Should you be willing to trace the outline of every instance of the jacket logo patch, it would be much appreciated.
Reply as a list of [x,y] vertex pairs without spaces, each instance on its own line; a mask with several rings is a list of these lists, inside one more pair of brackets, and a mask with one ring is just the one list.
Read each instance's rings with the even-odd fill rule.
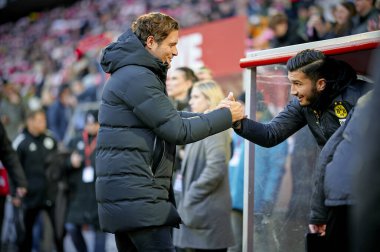
[[334,111],[335,113],[338,118],[342,119],[346,118],[348,114],[346,109],[342,104],[341,102],[337,102],[336,104],[335,102]]

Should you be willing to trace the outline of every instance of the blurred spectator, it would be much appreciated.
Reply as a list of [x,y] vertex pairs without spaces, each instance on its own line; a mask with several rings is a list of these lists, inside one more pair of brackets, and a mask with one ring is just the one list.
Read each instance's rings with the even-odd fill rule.
[[[55,224],[54,213],[54,203],[56,188],[57,185],[51,185],[48,180],[46,172],[47,168],[47,161],[51,156],[56,154],[57,148],[57,143],[55,139],[47,133],[45,112],[41,110],[27,112],[26,125],[25,130],[14,140],[13,145],[17,152],[28,182],[28,193],[23,200],[24,215],[25,235],[24,239],[20,245],[20,251],[28,252],[32,250],[32,245],[33,239],[32,237],[33,227],[38,216],[41,211],[46,211],[54,228]],[[56,248],[57,252],[63,252],[63,237],[58,237],[55,233],[54,235]]]
[[91,86],[87,88],[84,85],[82,79],[76,79],[78,80],[74,80],[71,85],[73,93],[74,97],[75,96],[78,103],[90,102],[94,102],[97,101],[97,91],[96,86]]
[[5,83],[3,86],[1,101],[0,106],[0,114],[1,120],[8,135],[12,142],[18,134],[21,129],[23,125],[24,120],[25,112],[21,96],[18,91],[14,84],[10,83]]
[[326,34],[330,33],[331,25],[328,21],[327,22],[323,16],[323,12],[321,13],[315,13],[311,15],[307,23],[307,31],[308,41],[316,41],[324,39],[326,35]]
[[205,66],[204,66],[200,67],[200,68],[196,70],[196,75],[199,81],[212,80],[213,78],[211,69]]
[[168,95],[171,99],[175,108],[179,111],[185,110],[190,112],[189,104],[188,104],[190,97],[190,92],[194,82],[196,82],[198,79],[193,70],[187,67],[180,67],[171,72],[166,82],[166,87]]
[[332,27],[330,31],[323,37],[326,39],[344,36],[350,35],[353,24],[352,22],[352,18],[356,15],[356,11],[355,6],[352,2],[342,2],[335,6],[335,10],[334,14],[335,18],[335,22]]
[[[173,235],[173,241],[175,246],[185,249],[192,249],[195,251],[226,251],[229,246],[233,245],[233,237],[230,218],[231,204],[231,199],[229,190],[228,173],[228,164],[230,153],[230,144],[231,140],[229,131],[225,131],[206,138],[200,141],[186,145],[185,150],[185,156],[182,165],[181,172],[176,179],[174,190],[181,194],[178,209],[183,222],[180,226],[180,229],[175,229]],[[198,113],[202,113],[210,109],[214,109],[224,97],[222,90],[214,81],[202,81],[195,84],[192,90],[191,95],[190,104],[192,112]]]
[[303,43],[306,42],[301,36],[296,33],[298,29],[296,25],[288,19],[286,15],[282,13],[279,13],[272,16],[271,17],[269,23],[269,27],[273,30],[274,34],[274,38],[272,38],[271,43],[271,47],[273,48],[286,46]]
[[72,240],[77,251],[89,251],[82,233],[82,230],[87,227],[95,231],[95,252],[105,252],[105,234],[100,231],[99,221],[95,193],[95,150],[97,137],[97,133],[99,128],[98,117],[98,110],[91,110],[87,112],[85,119],[85,128],[81,135],[73,138],[70,142],[68,147],[72,152],[71,156],[67,159],[69,178],[69,200],[66,223],[66,229]]
[[[198,80],[193,70],[187,67],[180,67],[171,72],[166,82],[166,87],[168,95],[177,111],[189,111],[191,110],[189,106],[190,95],[191,89],[194,83]],[[175,162],[174,167],[174,174],[173,178],[175,178],[177,173],[180,169],[184,153],[184,145],[177,145],[176,152]]]
[[[11,193],[12,197],[22,198],[26,193],[27,181],[26,177],[19,160],[16,152],[13,150],[12,145],[3,126],[3,125],[0,121],[0,161],[1,169],[5,169],[7,172],[1,171],[1,187],[9,186],[8,181],[7,174],[12,182],[11,185],[15,188],[11,188]],[[8,191],[4,191],[6,195],[0,195],[0,237],[2,237],[2,230],[4,214],[4,210],[6,198]],[[18,207],[20,202],[18,203],[16,199],[15,203]],[[0,245],[0,252],[1,250],[1,243]],[[3,188],[6,190],[9,188]]]
[[[352,34],[356,34],[366,32],[370,30],[368,29],[371,21],[377,24],[379,23],[379,10],[375,8],[375,6],[376,0],[355,0],[355,5],[357,13],[357,14],[353,19],[353,25]],[[380,27],[377,27],[378,30]]]
[[69,84],[62,84],[59,88],[57,99],[48,107],[47,114],[48,127],[52,132],[55,138],[58,142],[62,142],[64,139],[71,115],[71,110],[70,106],[71,100],[71,90]]

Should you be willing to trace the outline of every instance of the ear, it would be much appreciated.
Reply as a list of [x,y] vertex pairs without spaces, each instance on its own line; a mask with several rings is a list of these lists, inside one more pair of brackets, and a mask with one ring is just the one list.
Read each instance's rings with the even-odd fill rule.
[[155,41],[153,36],[148,36],[147,40],[146,41],[146,46],[150,49],[152,49],[153,45],[154,45]]
[[317,90],[317,91],[321,92],[322,91],[326,88],[326,80],[322,78],[322,79],[317,80],[316,84]]

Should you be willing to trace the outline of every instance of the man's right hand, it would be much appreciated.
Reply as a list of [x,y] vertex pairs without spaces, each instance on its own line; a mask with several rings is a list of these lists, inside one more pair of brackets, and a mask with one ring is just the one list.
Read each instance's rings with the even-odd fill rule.
[[240,102],[236,102],[235,97],[234,97],[232,92],[229,92],[228,96],[223,101],[229,102],[230,104],[230,108],[229,106],[232,116],[232,122],[234,123],[243,119],[246,117],[244,113],[244,107]]
[[232,122],[234,123],[243,119],[246,117],[244,113],[244,107],[240,102],[236,102],[232,92],[230,92],[228,96],[220,102],[216,108],[216,109],[225,108],[229,108],[232,115]]
[[230,109],[232,116],[232,122],[234,123],[243,119],[246,117],[244,113],[244,109],[243,105],[239,102],[232,101],[230,105]]

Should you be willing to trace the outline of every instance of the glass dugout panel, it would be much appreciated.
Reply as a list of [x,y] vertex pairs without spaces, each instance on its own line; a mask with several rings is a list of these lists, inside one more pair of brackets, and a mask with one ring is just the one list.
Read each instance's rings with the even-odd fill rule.
[[[304,236],[308,229],[308,221],[310,201],[313,184],[313,173],[319,149],[307,125],[285,141],[275,147],[267,148],[255,145],[254,154],[254,166],[249,169],[254,169],[253,218],[253,229],[251,229],[253,237],[253,251],[258,252],[287,251],[304,252]],[[285,64],[277,64],[257,67],[256,72],[256,96],[250,99],[256,103],[256,120],[264,123],[269,121],[283,109],[291,98],[290,91],[290,84],[287,77],[287,70]]]

